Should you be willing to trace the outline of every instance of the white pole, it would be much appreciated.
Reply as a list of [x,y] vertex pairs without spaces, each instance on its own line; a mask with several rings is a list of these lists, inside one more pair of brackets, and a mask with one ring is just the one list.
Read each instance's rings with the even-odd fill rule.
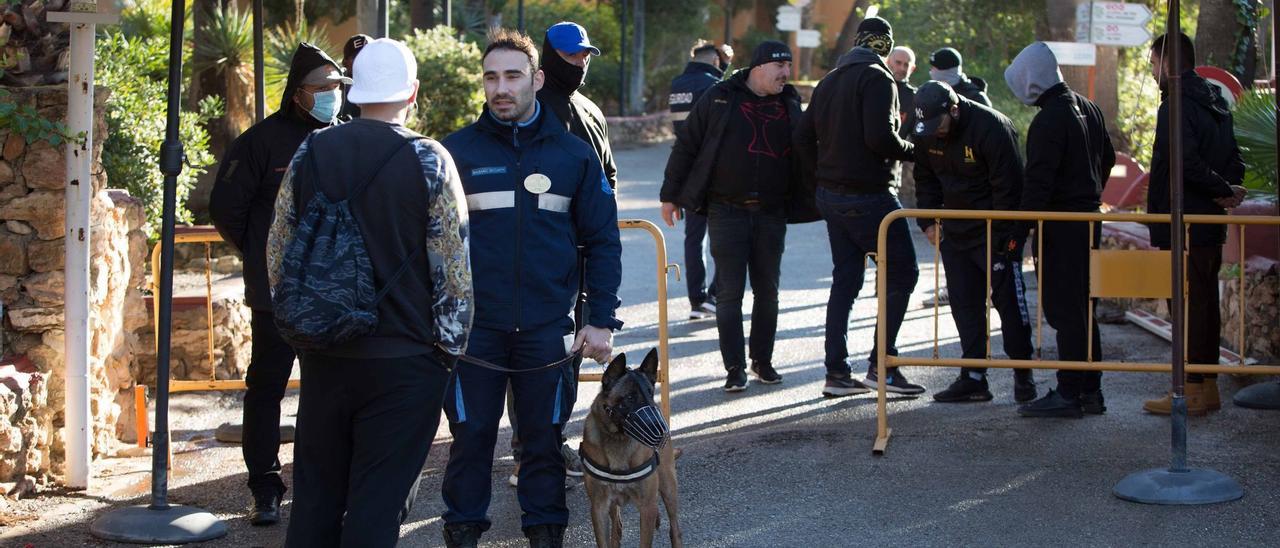
[[68,84],[68,129],[72,135],[83,135],[83,142],[66,144],[66,173],[68,184],[66,193],[65,330],[66,381],[65,388],[65,425],[64,434],[68,487],[87,488],[90,474],[91,450],[90,392],[89,379],[89,300],[90,222],[93,187],[91,172],[93,133],[94,79],[94,38],[96,24],[74,22],[71,26],[70,69]]

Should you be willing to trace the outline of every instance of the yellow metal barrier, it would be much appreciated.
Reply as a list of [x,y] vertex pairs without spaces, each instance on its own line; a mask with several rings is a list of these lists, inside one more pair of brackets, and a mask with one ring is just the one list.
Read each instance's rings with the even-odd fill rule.
[[[1170,274],[1172,268],[1170,251],[1120,251],[1091,249],[1091,257],[1101,261],[1092,263],[1090,297],[1143,297],[1166,298],[1172,294]],[[940,358],[938,346],[938,328],[939,306],[934,305],[934,349],[932,358],[890,356],[886,354],[887,332],[883,329],[877,329],[877,371],[879,379],[887,379],[887,368],[903,366],[1006,368],[1039,368],[1073,370],[1172,373],[1171,364],[1094,361],[1092,354],[1092,329],[1088,329],[1088,356],[1086,361],[991,359],[991,336],[987,338],[986,359]],[[1038,250],[1043,250],[1043,222],[1064,221],[1089,222],[1091,247],[1096,222],[1135,222],[1151,224],[1170,223],[1170,214],[1019,212],[984,210],[947,210],[901,209],[888,214],[879,226],[876,257],[887,257],[887,237],[890,224],[898,219],[919,218],[936,220],[957,219],[986,221],[988,236],[994,220],[1037,222]],[[1244,301],[1239,302],[1241,328],[1238,342],[1241,365],[1186,364],[1186,373],[1279,375],[1280,365],[1258,365],[1245,367]],[[1239,232],[1240,258],[1244,258],[1245,226],[1280,225],[1280,216],[1183,215],[1185,225],[1202,224],[1237,225]],[[888,427],[885,382],[879,382],[877,393],[877,434],[873,449],[873,454],[884,454],[892,430]],[[877,260],[878,325],[883,325],[887,312],[887,261]],[[1043,259],[1037,262],[1037,350],[1043,346],[1042,282]],[[1132,283],[1118,279],[1106,268],[1119,268],[1121,273],[1141,272],[1140,283]],[[990,267],[987,271],[987,333],[990,334]],[[938,283],[939,244],[935,244],[935,288]],[[1245,295],[1245,271],[1240,268],[1240,296]],[[993,255],[989,236],[986,251],[988,265]],[[1092,298],[1088,313],[1093,316]]]
[[[244,379],[216,380],[217,365],[214,356],[213,303],[211,245],[224,239],[214,230],[201,230],[175,234],[175,244],[204,243],[206,256],[205,266],[206,282],[206,313],[208,333],[208,358],[210,366],[210,378],[206,380],[170,380],[170,392],[211,391],[229,391],[247,389]],[[619,220],[619,229],[637,229],[646,231],[654,238],[656,247],[657,272],[659,350],[660,367],[659,378],[663,413],[669,422],[671,415],[669,377],[669,360],[667,296],[667,274],[673,270],[679,279],[679,269],[677,265],[667,263],[665,239],[660,229],[652,222],[641,220]],[[145,387],[138,387],[134,398],[140,401],[136,431],[139,445],[145,446],[149,429],[147,424],[145,408]],[[151,258],[153,276],[151,285],[152,293],[158,303],[159,292],[158,278],[153,274],[160,271],[160,243],[153,247]],[[599,373],[584,373],[579,375],[579,381],[599,381],[603,375]],[[153,325],[159,325],[159,306],[153,306]],[[291,378],[288,382],[287,388],[299,388],[301,379]]]

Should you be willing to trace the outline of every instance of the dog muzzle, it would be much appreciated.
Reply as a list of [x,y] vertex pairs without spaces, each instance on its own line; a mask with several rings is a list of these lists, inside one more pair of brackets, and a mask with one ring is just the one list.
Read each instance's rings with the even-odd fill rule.
[[659,410],[653,405],[646,405],[627,414],[624,418],[622,427],[625,434],[638,442],[651,448],[657,452],[669,437],[669,429]]

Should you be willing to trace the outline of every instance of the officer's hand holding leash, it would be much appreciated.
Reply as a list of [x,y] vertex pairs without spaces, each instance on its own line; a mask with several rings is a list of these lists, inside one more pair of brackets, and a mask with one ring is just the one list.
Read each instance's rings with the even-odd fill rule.
[[924,231],[927,238],[931,245],[938,245],[940,236],[939,229],[939,225],[935,223],[935,224],[928,226]]
[[609,362],[612,356],[612,332],[608,329],[588,325],[583,327],[579,332],[570,352],[576,352],[580,350],[583,357],[592,359],[599,363],[604,364]]

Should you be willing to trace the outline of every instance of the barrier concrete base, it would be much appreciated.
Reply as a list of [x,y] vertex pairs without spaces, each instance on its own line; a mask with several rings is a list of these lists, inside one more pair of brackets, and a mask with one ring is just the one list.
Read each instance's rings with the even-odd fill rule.
[[170,505],[164,508],[153,508],[149,506],[135,506],[113,510],[97,518],[90,526],[90,533],[101,540],[140,544],[163,545],[182,544],[207,541],[225,536],[228,531],[227,525],[212,514],[199,508],[179,505]]
[[1173,505],[1199,505],[1233,501],[1243,497],[1243,490],[1237,482],[1228,476],[1212,470],[1204,469],[1191,469],[1176,471],[1165,468],[1158,468],[1131,474],[1118,483],[1113,490],[1114,495],[1124,500],[1146,504]]
[[[243,424],[224,423],[215,430],[215,439],[224,443],[242,443],[243,437]],[[294,440],[296,429],[294,424],[285,423],[280,425],[280,439],[281,443],[292,443]]]
[[1233,399],[1235,405],[1247,408],[1265,410],[1280,410],[1280,382],[1265,382],[1247,387],[1238,391]]

